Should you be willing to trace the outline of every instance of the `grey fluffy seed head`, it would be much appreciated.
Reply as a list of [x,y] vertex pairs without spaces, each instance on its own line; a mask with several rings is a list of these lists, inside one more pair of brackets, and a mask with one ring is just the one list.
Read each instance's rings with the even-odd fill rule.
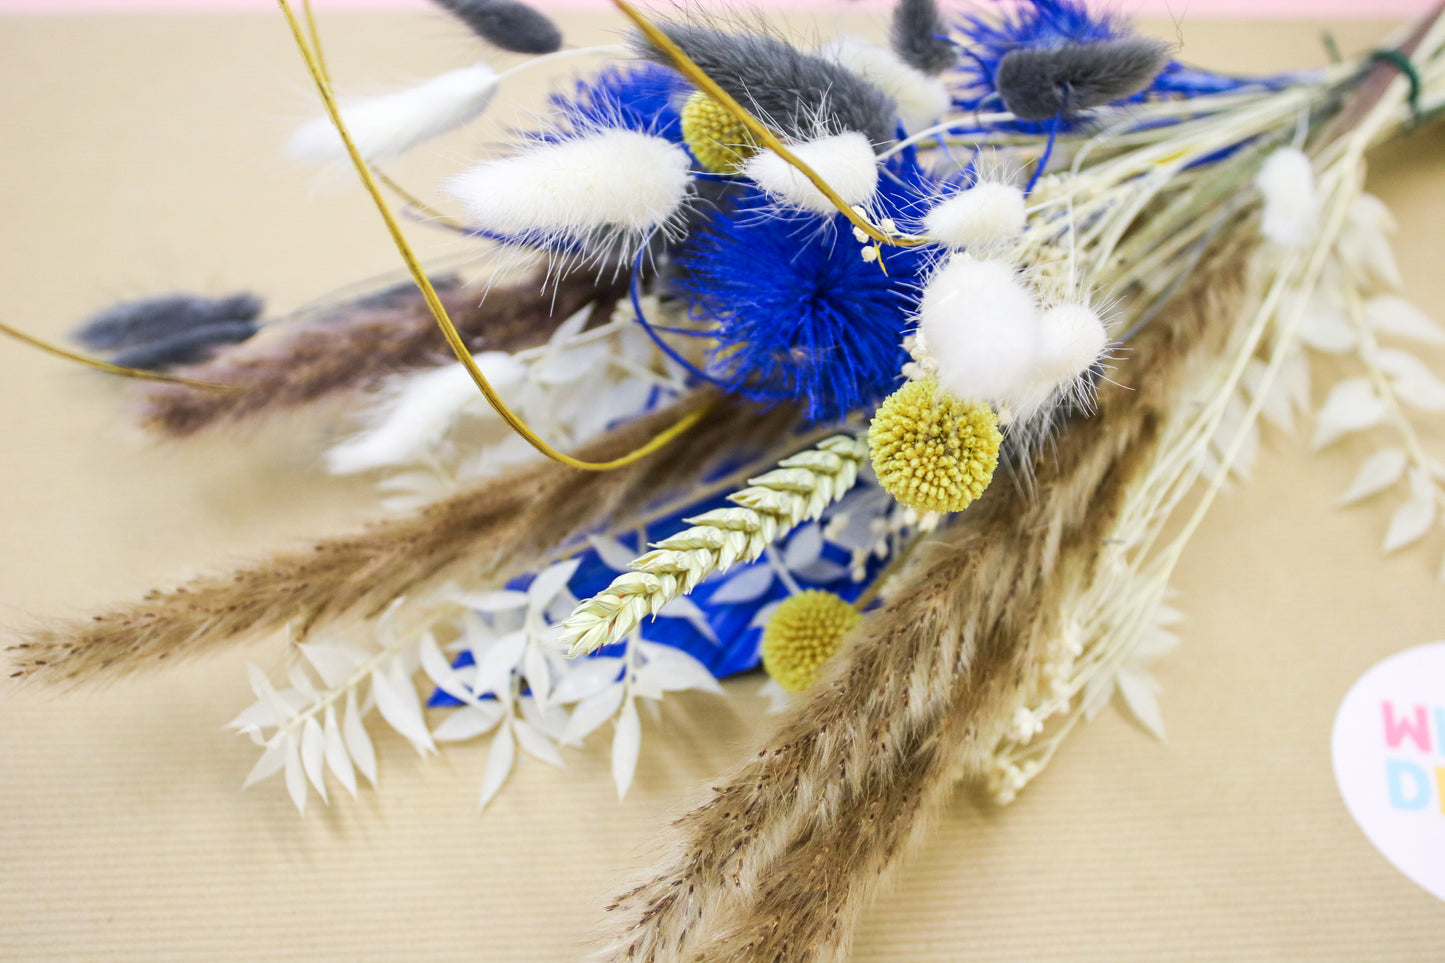
[[892,49],[905,63],[930,76],[941,74],[955,63],[957,55],[954,45],[945,38],[947,28],[940,14],[935,0],[899,0],[893,11],[890,37]]
[[225,321],[198,327],[163,339],[121,351],[113,357],[113,363],[125,367],[145,370],[158,371],[207,359],[217,347],[246,341],[259,330],[259,325],[250,321]]
[[[875,85],[837,64],[800,50],[781,39],[754,33],[731,33],[708,26],[662,21],[657,26],[724,90],[759,119],[789,138],[803,140],[855,130],[865,134],[877,149],[891,142],[896,131],[897,104]],[[631,44],[640,57],[668,66],[673,66],[665,54],[639,35],[632,36]]]
[[243,293],[217,298],[209,298],[183,293],[175,293],[115,304],[93,315],[72,334],[75,340],[93,351],[116,351],[174,338],[198,328],[225,322],[253,322],[261,313],[264,303],[253,294]]
[[1170,44],[1149,38],[1131,37],[1052,48],[1020,49],[1011,51],[1001,59],[995,75],[995,86],[1009,111],[1022,120],[1036,121],[1069,115],[1123,99],[1144,90],[1168,63]]
[[562,44],[562,33],[552,20],[537,10],[517,0],[434,0],[437,4],[458,18],[482,39],[503,50],[525,54],[548,54],[559,50]]

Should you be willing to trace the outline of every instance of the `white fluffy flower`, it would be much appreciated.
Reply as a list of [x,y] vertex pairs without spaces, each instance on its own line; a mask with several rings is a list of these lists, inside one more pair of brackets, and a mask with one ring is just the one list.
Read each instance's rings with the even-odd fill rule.
[[[352,474],[414,461],[438,445],[464,410],[478,405],[485,407],[484,397],[465,368],[457,363],[408,377],[395,385],[385,400],[370,413],[370,427],[326,451],[327,468],[334,474]],[[473,357],[490,383],[501,389],[507,389],[523,380],[525,371],[512,356],[504,352],[484,352]]]
[[463,203],[470,222],[479,229],[515,236],[583,241],[595,240],[599,232],[615,231],[636,237],[667,224],[681,208],[690,190],[690,159],[682,148],[660,137],[613,128],[552,143],[534,144],[518,154],[486,162],[454,178],[448,185],[449,193]]
[[999,260],[980,260],[966,254],[956,254],[929,281],[920,302],[918,322],[936,369],[938,385],[962,400],[1019,403],[1029,387],[1029,377],[1039,336],[1040,312],[1034,297],[1011,266]]
[[1060,383],[1080,376],[1097,361],[1108,343],[1107,333],[1099,315],[1085,303],[1069,303],[1052,307],[1040,315],[1039,339],[1034,356],[1033,371],[1037,377]]
[[1103,354],[1108,344],[1107,332],[1098,313],[1084,303],[1066,303],[1044,310],[1039,317],[1038,334],[1025,380],[1027,386],[1019,390],[1014,400],[1018,412],[1030,411],[1044,404],[1059,389],[1083,375]]
[[819,51],[825,56],[875,84],[896,102],[900,122],[910,134],[926,128],[950,111],[951,99],[946,88],[938,78],[931,77],[905,63],[890,50],[855,38],[841,38]]
[[[821,177],[850,206],[866,204],[876,192],[879,177],[877,161],[870,142],[864,134],[852,131],[788,145],[791,151]],[[835,211],[833,204],[800,172],[771,150],[763,150],[753,155],[744,165],[744,173],[761,187],[768,195],[785,204],[817,213],[827,214]]]
[[1300,248],[1314,235],[1319,207],[1312,168],[1308,157],[1296,148],[1286,147],[1276,151],[1267,158],[1255,178],[1255,183],[1264,199],[1261,227],[1261,232],[1267,240],[1288,248]]
[[1013,238],[1023,231],[1026,221],[1025,199],[1022,190],[1013,185],[994,181],[983,181],[942,201],[929,211],[924,222],[927,233],[954,248],[974,248],[983,247]]
[[[362,157],[375,162],[396,157],[426,141],[461,126],[483,113],[497,89],[497,74],[482,62],[432,78],[411,88],[363,100],[350,101],[341,107],[342,118]],[[301,161],[328,162],[344,160],[347,156],[343,142],[328,117],[322,117],[302,125],[294,133],[287,146],[288,153]]]

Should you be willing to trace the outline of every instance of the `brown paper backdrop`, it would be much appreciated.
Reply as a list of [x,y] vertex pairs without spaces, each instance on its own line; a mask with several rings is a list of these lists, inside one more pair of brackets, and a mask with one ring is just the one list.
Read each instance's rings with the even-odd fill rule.
[[[1388,560],[1377,556],[1389,506],[1331,509],[1365,448],[1308,456],[1299,440],[1274,438],[1251,484],[1221,499],[1175,577],[1185,646],[1158,666],[1171,741],[1161,746],[1111,710],[1077,735],[1012,809],[980,810],[964,794],[867,917],[856,946],[856,961],[1445,958],[1445,907],[1397,873],[1367,843],[1338,801],[1327,756],[1332,713],[1351,681],[1385,654],[1445,636],[1445,592],[1433,579],[1443,540]],[[381,735],[382,789],[297,818],[277,780],[240,793],[254,747],[219,727],[250,700],[243,663],[285,664],[275,640],[97,691],[5,693],[0,700],[0,957],[8,959],[274,959],[559,961],[578,958],[602,900],[675,812],[765,730],[753,678],[728,685],[734,698],[677,697],[644,732],[643,764],[628,800],[614,800],[603,744],[568,754],[569,772],[523,764],[485,815],[475,811],[485,746],[463,745],[421,761],[398,739]],[[345,176],[325,184],[279,159],[278,143],[314,106],[283,26],[275,16],[0,18],[0,317],[50,337],[111,300],[180,288],[216,293],[251,287],[285,309],[336,285],[397,266],[379,223]],[[0,344],[0,623],[80,611],[267,546],[347,528],[369,513],[368,487],[322,478],[311,466],[317,418],[170,448],[140,438],[126,420],[117,385],[6,342]],[[1438,128],[1378,157],[1372,182],[1401,219],[1400,256],[1411,295],[1440,316],[1445,287],[1439,268],[1445,209],[1445,132]],[[333,70],[352,87],[423,76],[476,56],[471,44],[439,17],[345,15],[326,19]],[[1267,70],[1319,62],[1318,24],[1183,22],[1186,58],[1221,68]],[[474,155],[477,135],[456,138],[401,173],[424,186]],[[1334,24],[1344,49],[1360,51],[1385,34],[1385,23]],[[595,16],[569,22],[574,42],[601,40],[617,21]],[[412,229],[434,254],[453,244]]]

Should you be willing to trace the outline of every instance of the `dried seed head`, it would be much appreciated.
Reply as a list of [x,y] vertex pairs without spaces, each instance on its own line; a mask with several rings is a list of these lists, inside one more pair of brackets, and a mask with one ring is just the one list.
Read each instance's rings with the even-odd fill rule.
[[747,128],[708,94],[696,90],[686,101],[681,112],[682,131],[685,143],[699,163],[708,170],[717,173],[731,173],[736,171],[746,159],[757,151],[757,146]]
[[819,590],[808,590],[784,600],[773,613],[764,630],[762,642],[762,660],[767,673],[787,692],[800,692],[812,686],[827,661],[837,650],[844,636],[856,626],[862,616],[847,602],[835,594]]
[[910,382],[888,397],[874,414],[868,435],[873,467],[881,485],[900,502],[921,512],[954,512],[963,510],[987,488],[997,465],[1001,438],[995,413],[987,404],[963,402],[939,390],[933,378]]

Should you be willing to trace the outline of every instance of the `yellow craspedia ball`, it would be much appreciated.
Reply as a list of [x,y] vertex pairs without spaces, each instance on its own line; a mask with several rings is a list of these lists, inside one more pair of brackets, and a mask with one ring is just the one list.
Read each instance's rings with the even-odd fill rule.
[[714,173],[730,173],[738,169],[747,158],[756,152],[757,148],[752,136],[743,125],[711,97],[697,90],[686,101],[681,112],[681,128],[685,142],[700,164]]
[[940,390],[932,378],[910,382],[889,396],[875,412],[867,436],[873,467],[881,485],[899,501],[919,511],[954,512],[963,510],[987,488],[997,466],[1001,438],[995,413],[987,404],[963,402]]
[[777,606],[765,627],[762,639],[762,657],[765,670],[787,692],[799,692],[809,688],[817,679],[825,663],[837,650],[843,638],[863,617],[848,602],[835,594],[818,590],[808,590],[790,597]]

